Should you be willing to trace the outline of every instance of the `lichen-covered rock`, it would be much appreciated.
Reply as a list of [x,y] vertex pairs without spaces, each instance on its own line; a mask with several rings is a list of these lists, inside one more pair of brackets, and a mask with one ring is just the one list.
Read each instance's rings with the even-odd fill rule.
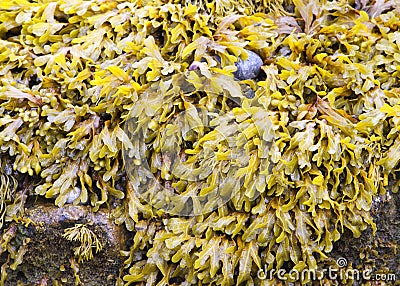
[[248,58],[245,60],[239,59],[239,61],[235,63],[237,69],[234,73],[235,80],[236,79],[241,80],[252,79],[258,76],[259,73],[262,65],[263,65],[263,61],[259,55],[251,51],[247,50],[246,50],[248,54]]
[[[332,251],[328,256],[335,260],[341,258],[346,259],[347,265],[347,269],[353,269],[359,271],[359,273],[367,273],[366,278],[361,275],[359,279],[348,280],[346,285],[400,285],[400,254],[399,250],[400,244],[400,195],[391,193],[389,190],[386,194],[382,194],[374,199],[371,212],[375,221],[377,229],[375,236],[369,227],[360,238],[354,238],[350,231],[345,231],[341,239],[335,243]],[[379,275],[380,282],[375,278],[378,273]],[[341,283],[333,285],[343,285],[342,281],[337,281]]]
[[[96,213],[91,212],[90,206],[73,206],[69,205],[62,208],[50,205],[40,205],[28,209],[23,223],[31,222],[27,225],[12,223],[15,230],[14,237],[10,243],[18,244],[19,241],[26,241],[26,252],[20,265],[16,266],[16,270],[7,269],[7,279],[4,285],[9,286],[22,285],[117,285],[119,273],[122,263],[120,252],[124,248],[126,240],[123,228],[116,226],[109,218],[109,213],[101,210]],[[64,237],[65,230],[80,224],[85,225],[101,244],[102,250],[97,253],[93,250],[93,258],[79,262],[79,258],[74,254],[74,250],[81,245],[79,241],[70,241]],[[4,252],[0,259],[0,264],[4,263],[7,258]]]

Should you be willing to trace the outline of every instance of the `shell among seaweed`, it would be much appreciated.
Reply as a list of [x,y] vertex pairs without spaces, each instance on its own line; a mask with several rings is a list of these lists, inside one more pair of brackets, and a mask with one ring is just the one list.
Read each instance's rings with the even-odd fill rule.
[[261,66],[263,65],[263,61],[260,56],[253,52],[246,49],[247,57],[245,60],[239,58],[239,61],[234,64],[237,68],[237,69],[233,74],[236,79],[241,80],[253,79],[256,78],[261,70]]

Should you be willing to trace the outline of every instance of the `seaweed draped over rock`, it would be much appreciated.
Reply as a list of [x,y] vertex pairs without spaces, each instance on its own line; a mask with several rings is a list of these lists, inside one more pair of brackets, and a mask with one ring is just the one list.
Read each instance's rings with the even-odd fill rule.
[[[263,1],[217,1],[188,3],[153,1],[34,1],[14,0],[0,2],[0,159],[13,162],[14,174],[1,175],[2,210],[6,224],[23,211],[16,211],[16,199],[8,191],[11,175],[32,177],[36,189],[29,196],[39,195],[51,199],[59,206],[69,203],[91,205],[95,211],[104,206],[111,207],[116,224],[123,224],[132,232],[133,244],[127,255],[126,267],[123,278],[128,284],[134,283],[166,285],[173,283],[230,285],[260,285],[267,282],[256,275],[260,268],[316,269],[328,255],[346,227],[357,237],[369,226],[376,228],[369,213],[374,195],[398,189],[399,131],[400,106],[397,65],[400,61],[400,48],[398,27],[400,12],[394,1]],[[171,136],[165,147],[177,146],[194,158],[201,148],[215,155],[215,172],[204,172],[203,189],[180,181],[156,160],[166,131],[181,132],[168,125],[175,116],[193,107],[209,112],[217,108],[230,116],[230,122],[246,123],[241,131],[247,140],[241,147],[248,159],[240,168],[232,168],[229,145],[206,146],[202,139],[209,130],[199,130],[187,138]],[[191,185],[196,192],[217,188],[218,180],[229,175],[237,184],[232,200],[209,213],[189,218],[165,214],[140,198],[137,191],[140,182],[127,183],[122,153],[123,146],[137,147],[138,143],[125,132],[125,121],[133,116],[150,123],[144,153],[155,176],[163,186],[176,186],[171,191],[184,193]],[[257,53],[263,60],[262,72],[254,79],[235,81],[236,62],[247,59],[247,50]],[[251,118],[261,110],[270,124]],[[246,97],[241,94],[241,85],[249,87],[254,95]],[[199,63],[198,70],[188,70],[195,60]],[[186,89],[181,86],[183,81],[190,83]]]

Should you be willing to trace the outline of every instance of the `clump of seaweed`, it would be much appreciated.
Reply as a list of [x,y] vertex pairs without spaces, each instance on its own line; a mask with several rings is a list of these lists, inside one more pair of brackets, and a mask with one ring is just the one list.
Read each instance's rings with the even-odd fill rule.
[[[399,34],[400,11],[396,1],[285,1],[208,1],[187,3],[154,0],[150,1],[36,1],[14,0],[0,2],[0,153],[13,162],[14,172],[36,178],[35,194],[54,201],[60,207],[67,203],[92,205],[93,211],[110,205],[116,223],[125,224],[133,237],[123,278],[127,284],[150,285],[173,283],[231,285],[262,285],[256,273],[267,264],[267,270],[280,268],[317,269],[346,228],[358,238],[367,227],[376,228],[370,213],[373,197],[390,187],[394,193],[399,189],[398,170],[400,157],[398,65],[400,61]],[[143,189],[148,190],[149,201],[157,188],[149,184],[139,159],[148,162],[150,172],[160,185],[173,193],[207,194],[223,186],[236,194],[228,203],[197,217],[179,217],[166,213],[143,199]],[[91,259],[93,249],[101,249],[101,244],[90,230],[82,224],[66,230],[65,237],[82,243],[73,250],[80,261]],[[262,71],[256,78],[237,81],[233,76],[238,60],[248,57],[247,49],[261,56],[263,62]],[[189,182],[176,174],[185,174],[166,154],[181,150],[182,165],[198,167],[199,182]],[[124,166],[122,151],[125,145],[131,150],[132,165]],[[213,115],[212,128],[191,128]],[[135,129],[125,126],[132,117],[139,123]],[[242,86],[251,89],[252,97],[242,95]],[[13,194],[6,190],[2,194],[5,204]],[[216,130],[222,130],[228,140],[219,140]],[[170,198],[157,197],[160,206]],[[135,174],[128,184],[127,170]],[[144,135],[130,138],[128,133]]]
[[23,258],[28,249],[28,245],[31,239],[27,237],[23,237],[20,233],[18,228],[23,225],[13,222],[3,231],[0,237],[0,256],[5,254],[7,258],[5,262],[1,267],[0,285],[4,285],[7,278],[7,269],[16,270],[18,266],[23,262]]
[[8,207],[8,205],[12,205],[16,195],[16,191],[18,186],[17,180],[10,174],[6,174],[8,167],[3,161],[1,161],[0,172],[0,229],[2,229],[5,221],[6,220],[6,216],[11,217],[10,212],[11,214],[11,206]]
[[93,259],[93,249],[95,249],[96,253],[102,250],[103,246],[97,237],[95,233],[88,228],[85,224],[76,224],[74,227],[68,228],[64,230],[63,237],[70,241],[81,243],[79,246],[74,247],[74,254],[77,259],[79,263],[83,261]]

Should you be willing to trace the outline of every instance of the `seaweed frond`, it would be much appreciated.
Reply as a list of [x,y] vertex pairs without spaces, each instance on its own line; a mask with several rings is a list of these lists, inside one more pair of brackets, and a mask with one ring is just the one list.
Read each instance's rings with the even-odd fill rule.
[[3,166],[0,170],[0,229],[2,229],[5,219],[7,212],[7,203],[13,201],[16,190],[18,185],[16,180],[13,176],[5,174],[2,170],[4,170]]
[[97,237],[95,233],[88,228],[83,224],[76,224],[74,227],[68,228],[64,230],[63,237],[70,241],[76,241],[80,242],[80,246],[74,247],[74,254],[77,258],[79,263],[85,260],[87,261],[93,258],[93,254],[92,250],[95,249],[97,253],[102,250],[103,246]]

